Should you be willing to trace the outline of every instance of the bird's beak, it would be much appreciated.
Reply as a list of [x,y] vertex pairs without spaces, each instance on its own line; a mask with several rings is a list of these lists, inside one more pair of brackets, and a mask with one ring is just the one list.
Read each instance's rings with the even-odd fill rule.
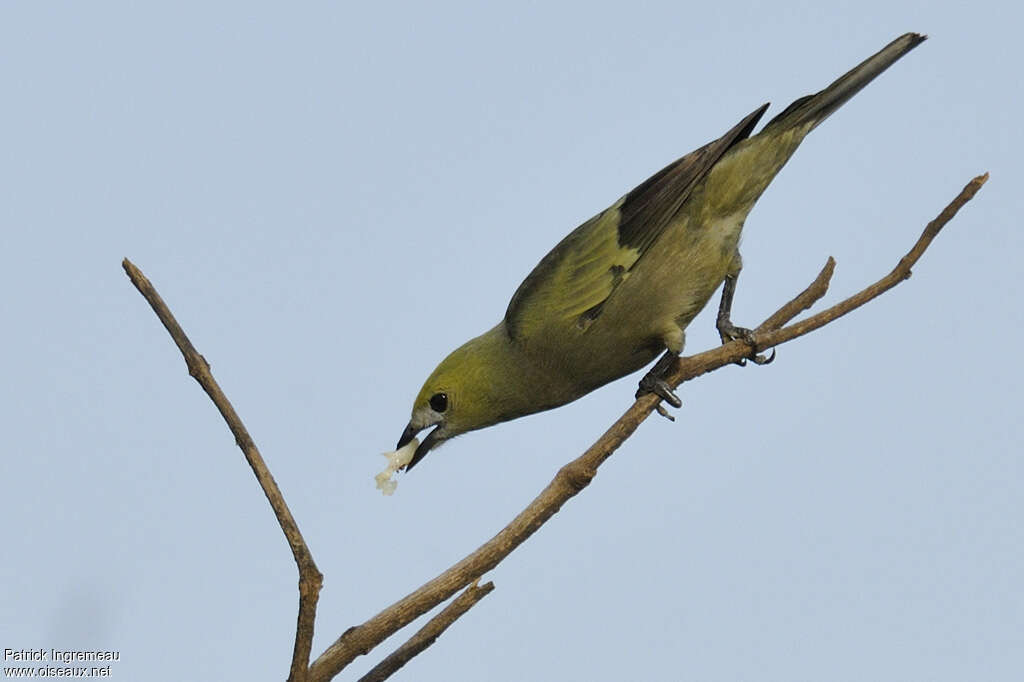
[[[444,437],[439,433],[441,426],[439,425],[430,432],[417,447],[411,460],[405,467],[406,472],[410,471],[419,461],[423,459],[432,448],[444,440]],[[397,447],[399,449],[408,444],[416,435],[422,429],[417,429],[410,423],[403,432],[398,442]]]
[[396,449],[400,449],[410,442],[419,431],[410,423],[403,432],[397,444]]

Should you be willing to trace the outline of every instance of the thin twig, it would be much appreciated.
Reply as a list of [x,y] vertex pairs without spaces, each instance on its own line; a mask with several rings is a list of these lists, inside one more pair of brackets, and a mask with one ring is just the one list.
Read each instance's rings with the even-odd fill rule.
[[836,265],[835,261],[830,255],[825,265],[816,278],[806,289],[784,305],[760,325],[754,332],[758,333],[775,330],[782,327],[802,312],[809,309],[826,294]]
[[494,589],[493,581],[480,586],[474,582],[436,616],[430,620],[408,640],[358,680],[358,682],[381,682],[396,672],[410,660],[435,642],[446,629],[473,606]]
[[[641,397],[581,456],[562,467],[551,482],[531,503],[491,540],[435,578],[358,626],[350,628],[311,664],[310,682],[328,681],[358,656],[366,654],[391,634],[453,595],[494,567],[553,516],[563,505],[591,482],[598,468],[637,428],[654,410],[660,399],[650,394]],[[834,263],[830,259],[813,284],[765,321],[755,334],[756,350],[764,350],[808,333],[865,303],[909,276],[909,270],[938,232],[977,191],[987,178],[987,174],[973,179],[955,200],[927,227],[919,240],[891,274],[868,288],[820,314],[782,329],[776,329],[824,295]],[[679,361],[668,382],[673,386],[749,356],[752,349],[741,339]]]
[[290,682],[304,682],[307,677],[318,597],[322,584],[322,575],[318,569],[280,490],[246,428],[212,375],[208,362],[195,348],[151,283],[138,268],[126,258],[121,264],[134,285],[151,306],[183,355],[190,375],[201,385],[222,415],[255,475],[271,506],[290,546],[299,571],[299,590],[300,594],[296,636],[289,676]]
[[757,338],[758,349],[780,344],[808,333],[825,325],[872,300],[910,277],[914,266],[940,231],[979,190],[987,182],[989,175],[985,173],[972,179],[959,194],[934,220],[930,221],[917,241],[890,273],[877,282],[838,304],[784,329],[778,330]]

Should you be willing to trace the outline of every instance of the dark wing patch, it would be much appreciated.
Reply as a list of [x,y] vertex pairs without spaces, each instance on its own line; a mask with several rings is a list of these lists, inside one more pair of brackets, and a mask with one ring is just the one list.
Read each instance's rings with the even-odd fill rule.
[[765,104],[745,118],[720,138],[671,163],[627,194],[620,209],[619,241],[621,245],[637,249],[642,253],[650,246],[678,212],[694,187],[732,146],[748,137],[769,105]]
[[571,327],[584,331],[599,317],[606,302],[661,233],[670,225],[692,191],[728,149],[748,136],[768,105],[764,105],[744,119],[719,139],[679,159],[654,175],[610,207],[570,233],[543,258],[515,292],[506,312],[505,325],[511,338],[523,342],[563,334]]

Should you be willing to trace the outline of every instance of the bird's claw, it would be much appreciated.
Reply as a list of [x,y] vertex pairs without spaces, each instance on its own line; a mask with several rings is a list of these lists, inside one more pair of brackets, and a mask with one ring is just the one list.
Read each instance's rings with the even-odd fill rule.
[[771,364],[774,360],[776,356],[776,352],[773,347],[769,355],[759,354],[752,351],[752,354],[746,358],[741,358],[734,363],[742,367],[745,367],[748,359],[761,366]]
[[[636,399],[648,393],[654,394],[673,407],[678,408],[682,407],[682,401],[674,392],[666,381],[662,378],[650,372],[641,379],[636,395]],[[674,421],[674,418],[659,404],[656,409],[660,415]]]
[[754,336],[754,332],[750,329],[734,325],[731,321],[725,320],[720,320],[717,327],[722,343],[725,344],[737,340],[741,340],[749,345],[753,345],[755,341]]
[[673,423],[675,421],[675,417],[666,410],[664,406],[659,402],[655,407],[656,412],[661,416],[667,419]]
[[740,366],[745,366],[748,359],[753,361],[756,365],[767,365],[774,361],[776,354],[775,348],[771,348],[771,354],[768,356],[756,352],[756,341],[754,332],[747,328],[737,326],[728,321],[719,322],[718,329],[723,344],[738,340],[742,341],[750,347],[751,353],[749,357],[740,359],[734,362]]

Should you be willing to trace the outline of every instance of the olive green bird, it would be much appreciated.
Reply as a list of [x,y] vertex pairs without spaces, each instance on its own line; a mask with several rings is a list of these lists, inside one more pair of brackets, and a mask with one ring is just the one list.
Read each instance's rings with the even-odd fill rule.
[[643,368],[664,351],[664,356],[641,381],[640,392],[654,392],[677,408],[681,403],[660,376],[684,347],[685,329],[724,281],[718,328],[723,342],[749,337],[749,331],[733,325],[730,319],[731,302],[741,265],[738,244],[745,219],[761,194],[811,130],[926,37],[908,32],[816,94],[797,99],[754,136],[749,136],[769,105],[758,108],[720,138],[670,164],[564,238],[537,265],[514,294],[503,318],[496,326],[453,351],[433,371],[416,397],[410,421],[397,444],[402,449],[422,430],[434,427],[416,448],[407,470],[442,442],[463,433],[566,404],[611,381]]

